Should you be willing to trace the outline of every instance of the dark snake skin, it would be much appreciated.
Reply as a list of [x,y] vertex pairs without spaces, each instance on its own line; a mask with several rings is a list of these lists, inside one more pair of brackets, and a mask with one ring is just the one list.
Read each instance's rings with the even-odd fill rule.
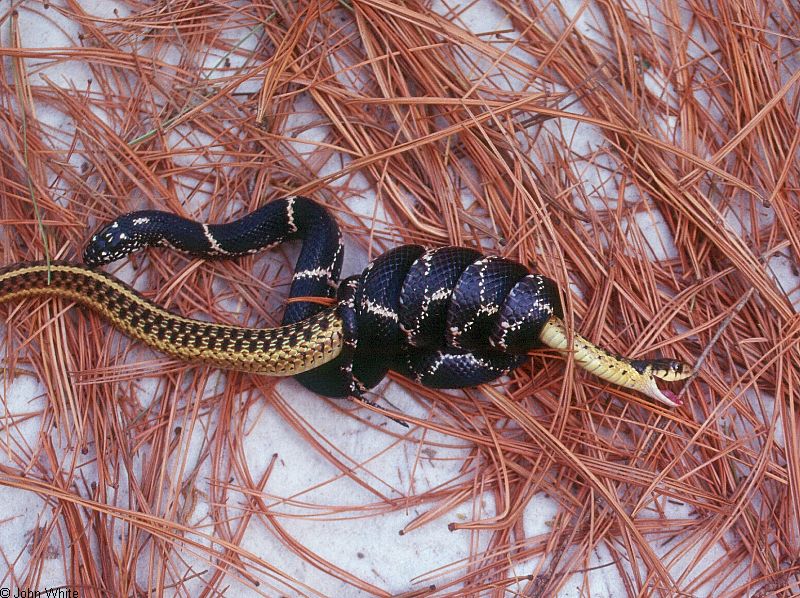
[[[274,201],[236,221],[218,226],[198,223],[167,212],[143,211],[123,215],[96,232],[85,249],[83,259],[88,266],[107,264],[144,247],[167,246],[201,258],[232,258],[258,252],[288,240],[303,240],[290,291],[289,297],[336,297],[346,333],[345,349],[337,359],[315,370],[295,377],[307,388],[318,394],[333,397],[360,396],[380,382],[390,369],[431,388],[463,388],[491,381],[525,363],[528,351],[537,346],[539,333],[550,316],[563,317],[557,286],[552,280],[532,273],[519,263],[497,257],[485,257],[471,248],[447,247],[429,250],[417,245],[398,246],[373,260],[362,273],[339,283],[343,251],[338,226],[326,208],[308,198],[297,196]],[[283,317],[284,325],[300,321],[324,308],[313,302],[289,303]]]

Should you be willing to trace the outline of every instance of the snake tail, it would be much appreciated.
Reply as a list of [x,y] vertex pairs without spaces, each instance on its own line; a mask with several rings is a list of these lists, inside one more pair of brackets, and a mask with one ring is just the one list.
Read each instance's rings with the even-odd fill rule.
[[335,359],[342,350],[344,340],[341,320],[335,307],[325,309],[295,324],[274,328],[248,328],[212,323],[183,317],[170,312],[144,297],[130,286],[107,274],[84,266],[62,262],[32,262],[17,264],[0,270],[0,302],[37,296],[59,297],[71,300],[100,314],[122,332],[158,351],[183,360],[209,363],[223,368],[275,376],[287,376],[309,371]]
[[551,317],[545,324],[538,338],[544,345],[571,355],[579,366],[601,379],[626,388],[638,391],[651,398],[672,407],[680,406],[683,402],[670,390],[658,388],[656,378],[666,381],[675,381],[687,378],[692,372],[691,367],[681,361],[666,359],[644,360],[634,360],[611,353],[597,346],[575,332],[570,339],[565,323],[559,317]]

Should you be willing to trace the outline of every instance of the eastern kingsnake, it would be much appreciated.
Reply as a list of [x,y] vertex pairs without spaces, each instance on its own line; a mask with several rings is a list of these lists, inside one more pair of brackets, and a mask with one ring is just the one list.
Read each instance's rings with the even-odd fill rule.
[[[470,387],[493,380],[526,362],[529,350],[544,345],[574,354],[577,363],[603,379],[631,388],[672,406],[679,404],[673,392],[658,389],[655,379],[678,380],[690,375],[690,367],[675,360],[631,360],[603,351],[578,335],[567,336],[557,284],[513,261],[497,257],[485,257],[475,250],[453,246],[429,250],[417,245],[402,245],[379,256],[360,274],[339,282],[343,252],[338,225],[326,209],[308,198],[294,196],[272,202],[234,222],[218,225],[202,224],[163,211],[141,211],[120,216],[92,236],[83,254],[84,266],[73,264],[18,264],[0,271],[0,300],[38,294],[67,296],[97,311],[128,334],[164,352],[185,359],[210,362],[224,367],[275,375],[295,375],[302,385],[319,394],[335,397],[360,396],[380,382],[391,369],[432,388]],[[175,316],[97,268],[145,247],[166,246],[202,258],[230,258],[255,253],[293,238],[303,241],[290,289],[290,298],[337,298],[332,308],[310,300],[290,302],[284,313],[282,329],[256,329],[217,325]]]

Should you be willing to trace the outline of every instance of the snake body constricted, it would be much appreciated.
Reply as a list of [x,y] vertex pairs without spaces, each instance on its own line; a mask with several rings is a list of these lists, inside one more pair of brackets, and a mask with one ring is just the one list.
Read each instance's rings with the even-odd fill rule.
[[[19,296],[56,295],[67,297],[94,309],[127,334],[159,350],[182,359],[209,362],[222,367],[273,375],[295,375],[303,385],[319,394],[336,397],[360,396],[382,380],[390,368],[431,388],[461,388],[489,382],[526,362],[528,351],[544,345],[573,354],[577,363],[601,378],[641,392],[668,405],[680,404],[672,392],[657,387],[655,379],[678,380],[690,375],[690,367],[675,360],[630,360],[600,349],[582,337],[567,333],[557,286],[551,279],[530,272],[523,265],[500,257],[486,257],[471,249],[453,246],[429,249],[416,245],[398,246],[373,260],[362,273],[339,282],[343,251],[337,222],[323,206],[307,198],[294,196],[272,202],[232,223],[216,225],[200,223],[163,211],[140,211],[119,217],[93,235],[84,251],[84,265],[59,262],[15,264],[0,271],[0,302]],[[299,299],[286,307],[281,328],[257,329],[213,324],[174,315],[97,268],[145,247],[166,246],[202,258],[231,258],[254,253],[292,239],[303,240],[290,291],[290,298]],[[330,308],[304,298],[337,299]]]

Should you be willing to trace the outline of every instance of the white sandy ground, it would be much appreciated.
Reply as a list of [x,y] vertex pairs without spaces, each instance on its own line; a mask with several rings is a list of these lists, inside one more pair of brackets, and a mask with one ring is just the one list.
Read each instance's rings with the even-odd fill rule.
[[[334,564],[375,585],[397,592],[423,588],[439,581],[433,572],[444,566],[443,579],[449,578],[447,567],[468,555],[471,545],[484,546],[487,534],[448,531],[447,523],[492,516],[496,507],[488,494],[478,505],[466,502],[448,514],[402,537],[397,532],[423,512],[415,507],[353,521],[321,510],[316,505],[375,503],[378,499],[339,473],[288,426],[271,407],[249,410],[247,457],[254,478],[265,470],[273,453],[279,457],[267,484],[264,499],[288,534]],[[354,463],[367,462],[357,473],[390,497],[402,496],[414,488],[432,488],[455,477],[470,447],[456,440],[427,432],[425,454],[417,455],[419,431],[411,434],[412,442],[399,443],[383,453],[388,438],[340,414],[333,403],[319,399],[291,380],[280,381],[278,389],[302,418],[321,433],[318,439],[331,453],[348,456]],[[22,575],[31,556],[27,550],[33,531],[50,523],[54,508],[33,494],[0,485],[0,582],[0,586],[9,586],[8,567]],[[242,546],[325,595],[343,597],[365,595],[294,556],[270,530],[257,522],[251,524]],[[606,549],[597,550],[591,562],[590,588],[580,588],[582,574],[566,586],[561,596],[619,596],[627,594],[612,566]],[[4,378],[1,389],[8,409],[2,418],[23,418],[27,412],[39,411],[47,399],[43,387],[31,376],[18,376],[11,382]],[[20,7],[24,45],[35,47],[70,45],[63,32],[52,27],[26,6]],[[542,493],[528,503],[523,520],[527,536],[548,533],[548,523],[557,513],[557,503]],[[636,223],[647,235],[654,257],[663,258],[675,252],[659,214],[643,215]],[[0,448],[28,443],[35,447],[43,423],[34,417],[9,430],[0,425]],[[294,595],[293,591],[261,574],[262,585],[257,589],[229,575],[229,596]],[[64,546],[52,543],[41,578],[48,587],[64,585]],[[463,18],[478,31],[501,27],[502,16],[489,2],[480,2]],[[208,503],[202,498],[208,489],[207,466],[200,463],[195,482],[200,497],[188,515],[190,525],[208,525]],[[88,71],[72,61],[68,68],[47,70],[48,77],[65,87],[85,88]],[[84,464],[84,476],[92,478],[94,453],[76,455],[71,447],[64,446],[57,432],[52,439],[64,459],[76,458]],[[207,430],[200,427],[183,432],[193,438],[186,450],[187,472],[193,469]],[[799,285],[784,257],[774,256],[769,265],[787,290]],[[414,414],[414,406],[395,385],[385,384],[381,391],[386,400]],[[570,133],[580,151],[600,142],[596,131],[584,126]],[[345,274],[361,270],[366,261],[366,254],[348,242]],[[364,199],[352,206],[368,218],[374,215],[374,195],[363,177]],[[136,383],[144,406],[158,393],[155,380],[144,377]],[[69,131],[74,124],[43,106],[37,117]],[[182,552],[186,570],[204,571],[209,565],[189,549]],[[83,2],[86,11],[113,19],[114,3]],[[667,516],[689,518],[689,507],[666,502],[662,506]],[[208,394],[227,381],[226,374],[206,371]],[[596,188],[601,175],[588,168],[585,174],[587,188]],[[217,424],[217,412],[198,419],[210,430]],[[705,564],[722,557],[721,547],[704,555]],[[1,42],[8,41],[8,23],[0,25]],[[141,349],[131,355],[150,360],[155,355]],[[11,464],[8,452],[0,450],[0,463]],[[525,576],[531,568],[520,564],[516,574]],[[730,213],[728,225],[739,227],[735,213]],[[569,11],[575,9],[577,2],[564,2]],[[0,9],[5,14],[10,2],[2,1]],[[375,414],[370,419],[392,426]],[[311,139],[321,132],[311,130],[305,133]],[[74,36],[77,32],[65,23],[66,32]],[[192,404],[191,397],[184,397],[184,404]],[[119,273],[129,276],[124,265]],[[682,572],[681,564],[673,572]]]

